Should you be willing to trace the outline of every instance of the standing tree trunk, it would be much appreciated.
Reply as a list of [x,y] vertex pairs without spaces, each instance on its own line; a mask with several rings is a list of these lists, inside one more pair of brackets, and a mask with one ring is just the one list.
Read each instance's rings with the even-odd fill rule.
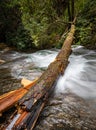
[[73,22],[74,16],[74,0],[71,0],[71,19]]
[[70,0],[68,0],[67,4],[68,8],[68,13],[69,21],[71,21],[71,16],[70,5]]

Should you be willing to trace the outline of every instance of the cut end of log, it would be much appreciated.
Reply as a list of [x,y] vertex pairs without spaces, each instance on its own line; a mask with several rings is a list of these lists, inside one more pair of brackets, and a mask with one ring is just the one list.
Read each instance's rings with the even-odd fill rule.
[[24,78],[21,80],[21,85],[25,86],[24,87],[32,83],[33,82]]
[[[36,80],[31,81],[23,78],[21,82],[22,86],[23,85],[25,86],[16,90],[12,91],[0,96],[0,113],[4,112],[6,110],[12,107],[13,106],[15,106],[18,100],[19,100],[28,92],[31,87],[33,87],[36,82],[37,82],[38,78],[34,79]],[[1,114],[0,115],[1,117],[2,115]]]
[[25,87],[35,82],[36,81],[37,81],[38,78],[35,79],[35,80],[31,81],[25,78],[24,77],[21,81],[21,86],[22,84],[24,88]]

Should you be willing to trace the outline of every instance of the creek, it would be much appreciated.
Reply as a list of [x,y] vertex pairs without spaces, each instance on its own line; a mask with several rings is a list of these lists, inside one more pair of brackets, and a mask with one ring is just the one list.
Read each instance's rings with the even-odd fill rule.
[[[65,72],[58,80],[54,91],[52,95],[46,105],[41,115],[35,128],[35,130],[96,130],[96,77],[96,51],[85,49],[84,47],[80,46],[73,46],[72,49],[73,51],[69,58],[69,64]],[[56,49],[52,49],[48,50],[41,50],[34,53],[23,53],[10,50],[0,50],[0,59],[1,59],[6,62],[0,64],[0,95],[20,87],[20,82],[22,78],[26,78],[30,80],[32,80],[37,77],[38,77],[45,71],[49,64],[53,61],[60,50]]]

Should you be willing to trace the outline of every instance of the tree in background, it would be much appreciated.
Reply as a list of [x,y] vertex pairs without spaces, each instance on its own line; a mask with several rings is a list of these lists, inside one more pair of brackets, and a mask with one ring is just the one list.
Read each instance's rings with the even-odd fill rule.
[[55,47],[59,45],[59,47],[63,44],[59,44],[60,38],[63,33],[65,28],[69,25],[68,23],[72,22],[75,15],[75,13],[81,12],[79,11],[85,8],[85,4],[87,0],[53,0],[55,1],[49,0],[5,0],[1,0],[0,3],[0,26],[1,24],[0,32],[0,36],[1,36],[0,40],[7,43],[11,45],[13,45],[20,49],[36,48],[39,49],[50,48]]
[[25,30],[23,25],[22,23],[21,16],[22,16],[21,12],[19,8],[20,8],[20,6],[16,0],[1,0],[0,3],[0,26],[1,24],[0,33],[0,42],[4,42],[12,46],[12,45],[17,47],[18,49],[22,49],[28,47],[30,45],[31,41],[30,37],[27,30]]

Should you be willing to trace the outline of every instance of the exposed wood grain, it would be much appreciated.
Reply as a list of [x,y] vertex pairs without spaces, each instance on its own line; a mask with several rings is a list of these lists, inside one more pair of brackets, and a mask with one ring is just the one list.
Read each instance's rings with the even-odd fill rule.
[[68,64],[68,58],[71,52],[71,45],[73,41],[74,37],[75,27],[75,25],[71,25],[71,29],[70,32],[69,32],[67,37],[66,40],[65,40],[61,50],[53,62],[49,65],[47,69],[41,76],[38,80],[37,84],[34,85],[30,90],[24,97],[20,99],[19,104],[20,105],[22,109],[26,109],[27,111],[31,111],[32,107],[38,100],[39,99],[43,97],[50,89],[58,77],[58,75],[63,74]]
[[[74,37],[75,29],[75,25],[73,24],[72,23],[70,31],[68,34],[68,35],[65,40],[60,52],[58,54],[55,59],[48,67],[46,71],[42,74],[38,80],[32,81],[34,82],[30,85],[26,87],[21,88],[17,90],[14,91],[16,92],[10,92],[10,94],[6,94],[5,96],[0,97],[1,104],[3,104],[2,107],[7,105],[7,107],[1,109],[1,111],[5,110],[5,108],[9,108],[10,107],[14,104],[19,100],[18,104],[20,111],[16,114],[18,115],[19,113],[19,116],[17,120],[14,123],[12,127],[12,130],[19,130],[24,129],[29,130],[33,130],[33,129],[40,114],[40,113],[42,110],[51,91],[52,91],[52,86],[53,88],[54,84],[60,75],[63,74],[68,64],[68,59],[71,53],[71,45],[73,41]],[[10,104],[9,101],[11,101],[11,105],[8,104]],[[10,100],[8,99],[10,96]],[[14,100],[13,102],[13,98],[14,96]]]
[[25,86],[21,88],[20,88],[17,90],[12,91],[5,94],[1,96],[0,97],[0,113],[1,113],[6,110],[15,105],[17,101],[25,95],[29,90],[37,81],[37,79],[36,79],[33,81],[28,82],[28,80],[26,84],[24,82],[26,80],[23,79],[23,84],[25,84]]

